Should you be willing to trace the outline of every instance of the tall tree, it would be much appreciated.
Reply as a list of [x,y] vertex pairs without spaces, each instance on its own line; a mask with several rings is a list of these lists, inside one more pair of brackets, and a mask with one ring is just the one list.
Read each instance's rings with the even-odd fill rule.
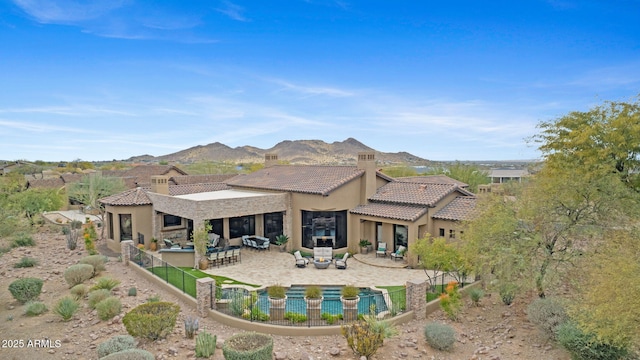
[[9,205],[14,209],[24,214],[32,226],[35,224],[35,216],[45,211],[59,210],[64,204],[63,197],[57,190],[47,189],[30,189],[25,191],[14,193],[8,199]]
[[434,175],[443,174],[469,185],[469,191],[476,193],[478,189],[478,185],[490,183],[488,171],[484,170],[477,166],[464,164],[458,161],[446,167],[437,167],[430,170],[425,173],[427,175]]
[[640,191],[640,175],[638,171],[640,164],[640,96],[633,102],[614,102],[608,101],[585,112],[578,111],[572,112],[553,121],[541,122],[538,126],[542,131],[531,139],[540,144],[539,149],[543,153],[547,166],[559,168],[569,165],[575,169],[584,168],[584,176],[598,177],[611,172],[617,174],[624,183],[631,188]]
[[423,268],[433,290],[438,277],[443,274],[451,274],[458,282],[462,282],[470,270],[467,263],[454,243],[448,243],[446,239],[442,238],[433,238],[428,234],[424,237],[417,240],[415,244],[410,245],[410,252],[418,256],[419,260],[419,265]]

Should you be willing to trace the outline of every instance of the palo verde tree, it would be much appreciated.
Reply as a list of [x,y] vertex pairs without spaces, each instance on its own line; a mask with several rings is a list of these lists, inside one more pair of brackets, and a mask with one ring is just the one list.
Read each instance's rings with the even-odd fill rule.
[[444,274],[449,274],[455,278],[458,282],[462,282],[464,278],[470,271],[469,264],[458,249],[454,243],[450,243],[445,239],[440,237],[436,238],[432,238],[430,234],[426,234],[426,236],[416,241],[416,243],[410,245],[410,252],[420,257],[419,264],[424,270],[432,289],[435,288],[438,277]]
[[586,170],[583,176],[599,177],[603,174],[612,173],[616,174],[625,185],[640,192],[640,120],[640,96],[632,102],[614,102],[608,101],[585,112],[579,111],[572,112],[553,121],[542,122],[537,126],[542,131],[530,140],[540,144],[539,149],[544,155],[546,166],[553,168],[562,168],[568,166],[573,168]]
[[22,214],[28,219],[32,227],[35,223],[35,216],[45,211],[59,210],[64,204],[64,198],[56,189],[27,189],[27,190],[14,193],[8,197],[7,201],[9,205],[9,207]]

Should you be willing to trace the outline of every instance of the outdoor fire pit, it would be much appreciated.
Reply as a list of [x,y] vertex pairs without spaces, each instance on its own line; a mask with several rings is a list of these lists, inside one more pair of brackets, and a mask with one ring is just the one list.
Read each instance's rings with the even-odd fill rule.
[[320,258],[318,259],[314,259],[314,261],[313,262],[315,267],[319,269],[324,269],[328,268],[331,263],[331,261],[330,259]]

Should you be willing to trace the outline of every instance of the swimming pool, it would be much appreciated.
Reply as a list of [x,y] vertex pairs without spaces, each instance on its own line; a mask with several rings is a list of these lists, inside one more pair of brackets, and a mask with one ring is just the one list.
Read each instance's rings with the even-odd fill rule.
[[[360,288],[360,300],[358,304],[358,314],[368,315],[372,310],[375,311],[375,315],[388,310],[387,304],[383,295],[382,291],[365,288]],[[321,313],[327,313],[333,315],[343,314],[342,304],[340,300],[342,286],[321,286],[323,293],[323,300],[321,308]],[[292,312],[302,314],[306,314],[307,308],[304,296],[306,287],[303,285],[292,285],[287,291],[287,301],[285,307],[285,312]],[[257,305],[262,312],[269,314],[269,303],[266,291],[259,291],[258,296]]]

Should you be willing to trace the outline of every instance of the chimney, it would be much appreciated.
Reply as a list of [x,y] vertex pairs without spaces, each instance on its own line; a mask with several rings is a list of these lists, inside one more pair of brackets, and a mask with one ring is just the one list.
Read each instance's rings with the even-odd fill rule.
[[168,178],[167,176],[157,175],[153,175],[155,176],[151,176],[151,192],[152,192],[165,195],[169,195],[169,189]]
[[267,168],[278,164],[278,155],[273,153],[266,153],[265,156],[265,162],[264,167]]
[[365,152],[359,152],[358,157],[357,168],[365,170],[364,181],[364,185],[361,191],[361,204],[366,204],[368,198],[374,194],[377,190],[376,183],[376,169],[375,152],[371,151]]

